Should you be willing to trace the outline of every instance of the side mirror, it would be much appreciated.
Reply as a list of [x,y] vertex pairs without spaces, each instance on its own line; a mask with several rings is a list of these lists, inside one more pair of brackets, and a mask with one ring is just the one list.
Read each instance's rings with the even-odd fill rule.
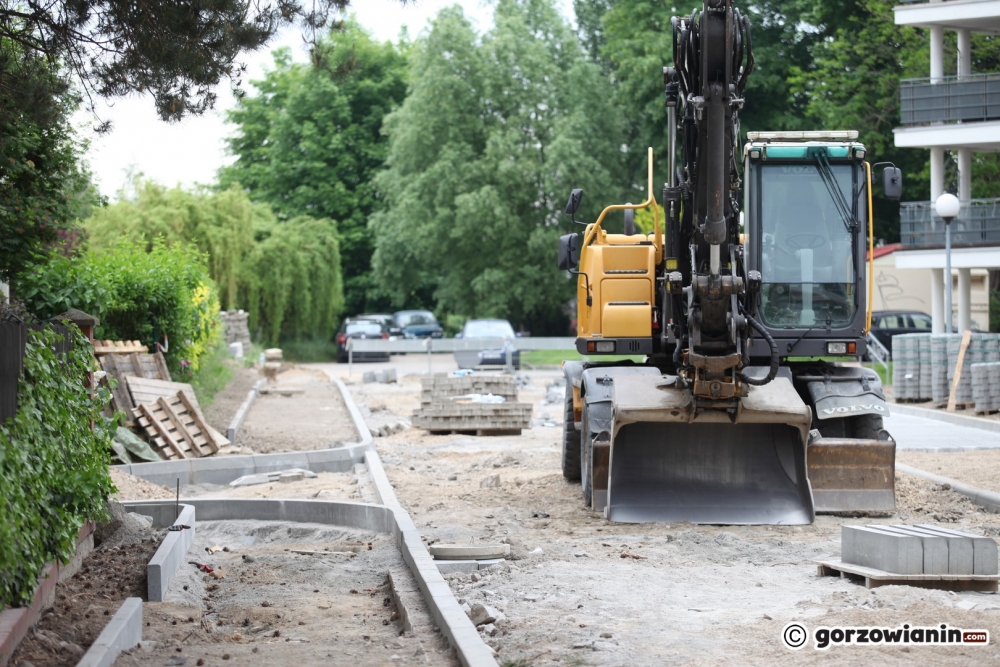
[[565,211],[566,214],[573,216],[577,211],[582,200],[583,193],[583,189],[572,189]]
[[899,200],[902,195],[903,178],[901,168],[890,166],[883,169],[883,194],[888,199],[895,200]]
[[579,250],[580,238],[578,233],[571,233],[560,237],[559,243],[558,262],[558,268],[562,271],[569,271],[575,269],[579,262]]

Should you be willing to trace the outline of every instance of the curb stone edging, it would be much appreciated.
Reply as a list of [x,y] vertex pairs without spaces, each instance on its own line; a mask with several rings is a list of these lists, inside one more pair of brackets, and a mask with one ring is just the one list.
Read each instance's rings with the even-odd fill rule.
[[129,597],[125,601],[78,663],[76,667],[111,667],[121,652],[135,647],[142,639],[143,628],[142,621],[142,599],[137,597]]
[[189,504],[182,504],[178,515],[175,520],[170,518],[174,513],[169,505],[159,508],[153,514],[154,526],[177,525],[185,525],[191,528],[168,532],[152,558],[147,565],[147,597],[150,602],[161,602],[169,585],[186,556],[194,540],[196,526],[195,507]]
[[896,469],[902,472],[925,478],[940,485],[947,484],[956,492],[969,498],[976,504],[993,513],[1000,513],[1000,493],[979,489],[965,484],[959,481],[937,475],[897,462]]
[[257,396],[261,387],[265,384],[266,379],[260,379],[248,393],[247,397],[240,407],[227,429],[226,436],[230,443],[235,445],[237,432],[243,421],[250,407]]
[[904,404],[892,403],[888,405],[890,412],[902,415],[920,417],[966,427],[975,428],[1000,434],[1000,421],[987,420],[969,416],[950,413]]

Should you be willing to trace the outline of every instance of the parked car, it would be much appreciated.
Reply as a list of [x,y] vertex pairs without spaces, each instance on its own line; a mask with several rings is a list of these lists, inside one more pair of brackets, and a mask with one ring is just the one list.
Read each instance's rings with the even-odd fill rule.
[[[336,359],[338,363],[347,363],[349,359],[347,344],[350,339],[388,339],[388,333],[379,322],[371,320],[349,320],[344,321],[336,336],[337,348]],[[355,361],[387,361],[391,358],[388,352],[364,352],[354,351],[349,357]]]
[[403,331],[396,325],[394,316],[391,314],[362,314],[353,319],[360,320],[370,320],[379,322],[388,334],[391,341],[403,337]]
[[501,339],[505,341],[503,348],[484,350],[458,350],[454,354],[457,365],[461,368],[473,368],[479,366],[508,366],[508,354],[515,370],[520,369],[520,352],[512,348],[516,335],[512,326],[507,320],[492,319],[468,320],[462,330],[456,337],[464,339]]
[[431,312],[424,310],[407,310],[394,313],[395,324],[402,332],[405,338],[443,338],[443,329]]
[[932,319],[930,315],[917,311],[877,311],[872,313],[872,333],[887,349],[891,354],[892,350],[892,336],[901,334],[922,333],[930,333],[932,329]]

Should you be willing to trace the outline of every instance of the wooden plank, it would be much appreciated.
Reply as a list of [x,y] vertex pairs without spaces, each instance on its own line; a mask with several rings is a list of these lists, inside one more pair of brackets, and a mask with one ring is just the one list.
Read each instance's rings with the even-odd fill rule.
[[964,362],[964,358],[971,339],[971,330],[966,330],[963,335],[957,361],[947,408],[947,412],[954,412],[956,407],[956,400],[957,390],[960,383]]
[[179,443],[176,440],[154,415],[150,404],[141,404],[137,409],[145,417],[148,422],[147,434],[151,430],[159,436],[162,440],[161,451],[165,451],[168,447],[173,450],[175,456],[171,457],[168,452],[167,459],[176,458],[180,459],[187,458]]
[[108,374],[108,378],[114,378],[117,384],[116,388],[112,390],[113,408],[125,412],[127,422],[133,422],[132,411],[136,406],[128,390],[125,380],[120,371],[117,364],[117,360],[115,355],[106,355],[101,358],[101,365],[103,370]]
[[157,379],[168,382],[172,381],[172,379],[166,364],[162,351],[156,351],[152,356],[156,365],[159,370],[159,376]]
[[188,414],[205,438],[206,442],[211,453],[216,453],[219,449],[219,445],[215,443],[208,426],[199,410],[196,408],[183,392],[178,392],[177,397],[186,409]]
[[157,403],[163,411],[166,418],[174,427],[178,435],[178,439],[182,438],[188,441],[191,453],[197,457],[202,457],[204,454],[197,445],[194,437],[181,419],[179,415],[174,412],[170,403],[166,398],[162,397],[157,399]]
[[127,379],[129,389],[136,404],[149,402],[153,402],[160,397],[170,397],[180,391],[186,394],[194,406],[200,410],[200,406],[196,396],[190,384],[173,382],[133,376]]
[[103,341],[95,341],[95,354],[99,355],[129,353],[135,352],[144,353],[148,352],[148,348],[137,341],[115,341],[105,340]]

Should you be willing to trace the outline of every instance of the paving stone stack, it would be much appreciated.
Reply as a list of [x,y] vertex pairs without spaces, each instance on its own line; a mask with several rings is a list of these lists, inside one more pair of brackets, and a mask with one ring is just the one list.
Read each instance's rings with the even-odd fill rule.
[[225,341],[227,345],[236,342],[240,342],[245,352],[249,352],[251,343],[250,334],[248,327],[248,312],[241,310],[231,310],[229,311],[222,311],[220,315],[224,328]]
[[[530,425],[532,407],[530,403],[517,403],[517,384],[512,376],[474,375],[459,377],[439,374],[428,378],[422,378],[421,408],[413,414],[413,425],[431,431],[519,432]],[[500,396],[505,400],[499,403],[477,402],[460,397],[476,395]]]
[[917,361],[918,375],[918,398],[923,401],[928,401],[933,399],[933,376],[932,363],[931,334],[917,334],[916,338],[919,349]]
[[934,403],[944,403],[948,401],[950,389],[948,379],[949,375],[948,366],[948,351],[949,339],[954,335],[944,334],[930,334],[931,350],[932,394],[931,398]]
[[1000,362],[973,363],[972,368],[973,394],[975,405],[975,411],[979,413],[988,413],[1000,410]]
[[[921,352],[921,337],[928,336],[929,345],[929,335],[921,334],[902,334],[893,336],[892,348],[893,360],[893,386],[894,394],[897,400],[915,401],[922,399],[921,390],[920,374],[922,369]],[[927,364],[929,371],[931,365]]]
[[928,525],[888,525],[842,526],[841,562],[901,575],[954,575],[961,576],[998,574],[998,549],[994,539]]

